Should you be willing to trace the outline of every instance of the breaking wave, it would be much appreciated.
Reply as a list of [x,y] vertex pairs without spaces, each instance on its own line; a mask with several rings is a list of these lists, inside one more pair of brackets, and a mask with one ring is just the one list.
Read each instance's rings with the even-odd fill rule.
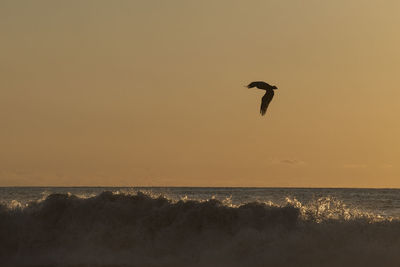
[[141,192],[133,194],[118,194],[110,192],[104,192],[99,195],[86,198],[79,197],[69,194],[53,194],[41,201],[32,202],[24,207],[15,203],[0,206],[0,266],[7,266],[400,266],[400,220],[385,218],[348,208],[339,200],[328,198],[321,198],[304,205],[295,199],[287,199],[287,205],[279,206],[272,203],[253,202],[235,206],[226,201],[211,199],[203,201],[185,199],[174,201],[162,196],[155,197]]

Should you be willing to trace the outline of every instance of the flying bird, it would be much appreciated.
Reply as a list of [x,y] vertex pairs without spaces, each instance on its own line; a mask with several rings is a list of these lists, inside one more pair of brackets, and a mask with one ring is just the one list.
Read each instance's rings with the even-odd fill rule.
[[252,82],[245,87],[249,88],[253,88],[255,87],[259,89],[266,90],[266,92],[264,96],[262,98],[260,109],[260,111],[261,115],[265,115],[265,114],[270,103],[274,95],[274,91],[272,91],[278,88],[274,85],[272,86],[265,82],[261,81],[254,81],[256,82]]

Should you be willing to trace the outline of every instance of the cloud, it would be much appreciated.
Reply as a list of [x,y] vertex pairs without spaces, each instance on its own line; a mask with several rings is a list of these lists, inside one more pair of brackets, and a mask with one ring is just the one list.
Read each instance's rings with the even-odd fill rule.
[[273,159],[272,161],[271,159],[271,164],[275,164],[288,165],[296,166],[305,164],[305,162],[301,160],[295,159]]
[[394,168],[393,167],[393,165],[388,163],[384,163],[386,164],[381,164],[380,167],[384,169]]
[[344,164],[343,167],[349,169],[362,169],[367,167],[369,165],[365,164],[354,164],[350,163],[352,164]]
[[284,159],[280,161],[280,163],[284,164],[297,165],[302,164],[305,162],[295,159]]

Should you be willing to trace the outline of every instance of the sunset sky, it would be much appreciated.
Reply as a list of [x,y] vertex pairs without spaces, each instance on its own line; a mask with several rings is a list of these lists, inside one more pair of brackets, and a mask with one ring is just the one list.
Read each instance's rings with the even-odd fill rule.
[[[232,0],[132,1],[26,1],[2,0],[0,7],[0,186],[235,186],[312,187],[400,187],[400,1],[337,0],[333,1],[236,1]],[[265,117],[259,115],[259,107],[263,91],[243,87],[253,80],[263,80],[278,87]]]

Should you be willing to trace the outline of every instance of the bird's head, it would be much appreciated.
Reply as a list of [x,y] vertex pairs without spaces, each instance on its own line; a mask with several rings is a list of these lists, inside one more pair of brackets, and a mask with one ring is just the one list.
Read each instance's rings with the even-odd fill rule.
[[274,84],[272,87],[273,90],[274,88],[274,90],[278,89]]

